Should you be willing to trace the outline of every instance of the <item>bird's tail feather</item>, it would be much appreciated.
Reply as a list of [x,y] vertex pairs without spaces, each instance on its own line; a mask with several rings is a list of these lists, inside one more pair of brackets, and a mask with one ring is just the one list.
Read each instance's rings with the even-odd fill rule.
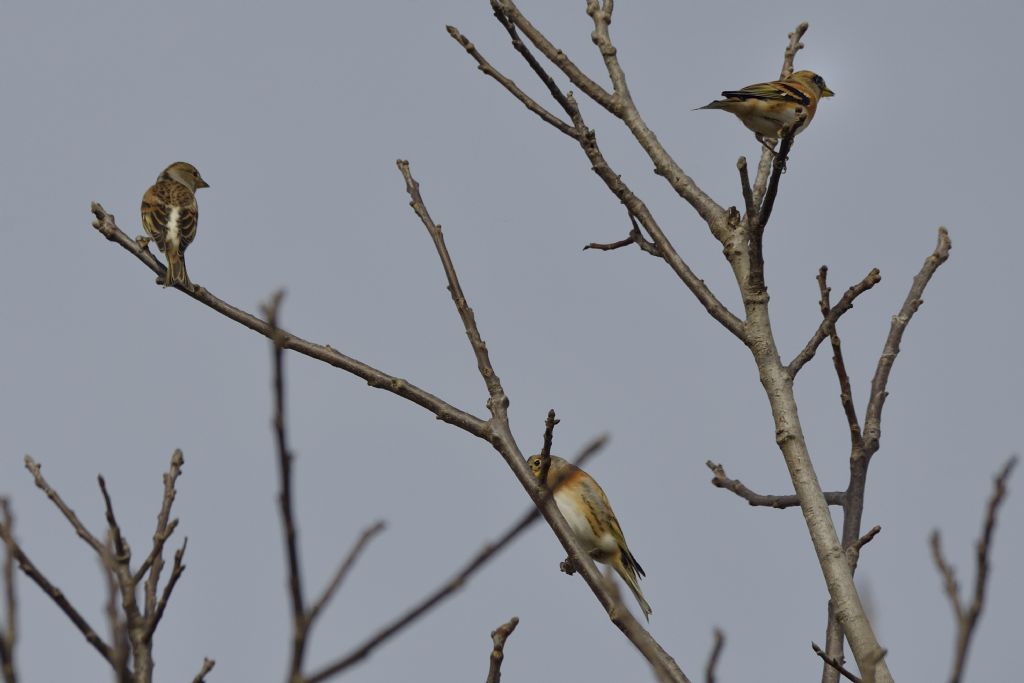
[[183,287],[187,290],[192,290],[193,286],[188,276],[186,269],[183,255],[179,255],[171,253],[167,253],[167,270],[163,282],[164,287],[169,286],[179,285]]
[[625,567],[620,560],[620,562],[615,563],[614,567],[616,571],[627,585],[629,586],[644,614],[645,618],[649,621],[649,617],[653,611],[645,599],[639,587],[636,574]]

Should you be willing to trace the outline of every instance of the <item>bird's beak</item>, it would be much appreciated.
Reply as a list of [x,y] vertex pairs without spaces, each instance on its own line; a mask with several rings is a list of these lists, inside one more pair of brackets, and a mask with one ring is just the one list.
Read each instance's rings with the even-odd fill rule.
[[197,189],[202,188],[207,188],[211,186],[201,177],[197,177],[196,187]]
[[830,89],[826,87],[823,91],[822,94],[823,97],[830,97],[834,96],[835,93]]

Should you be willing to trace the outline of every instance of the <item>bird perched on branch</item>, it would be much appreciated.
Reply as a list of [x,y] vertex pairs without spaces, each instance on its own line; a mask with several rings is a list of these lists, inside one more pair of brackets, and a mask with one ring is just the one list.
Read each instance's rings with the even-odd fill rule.
[[165,286],[181,285],[189,291],[193,287],[185,269],[184,252],[196,235],[198,211],[195,193],[198,188],[210,187],[194,166],[185,162],[175,162],[168,166],[159,176],[155,184],[146,191],[142,199],[141,212],[143,226],[149,237],[155,241],[160,251],[166,255],[167,271],[159,282]]
[[[593,560],[611,566],[629,587],[636,598],[646,618],[653,612],[639,588],[638,581],[645,573],[627,546],[622,530],[603,490],[590,475],[562,458],[552,455],[544,484],[548,487],[554,487],[553,497],[559,510],[572,530],[576,539]],[[529,466],[534,476],[540,479],[544,462],[540,455],[530,457]]]
[[697,109],[720,109],[736,115],[747,128],[754,132],[758,141],[767,146],[764,138],[779,139],[803,118],[794,135],[806,128],[814,116],[820,98],[833,96],[834,92],[827,87],[822,77],[810,71],[805,70],[794,73],[786,79],[750,85],[739,90],[722,92],[723,100],[717,100]]

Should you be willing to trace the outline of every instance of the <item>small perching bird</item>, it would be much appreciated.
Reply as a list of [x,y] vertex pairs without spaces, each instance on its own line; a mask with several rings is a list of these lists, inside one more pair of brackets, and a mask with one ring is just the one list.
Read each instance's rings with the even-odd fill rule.
[[141,213],[143,226],[149,237],[155,241],[160,251],[165,254],[167,262],[167,272],[159,282],[164,286],[179,285],[190,291],[193,287],[185,267],[184,252],[196,236],[198,213],[195,191],[209,186],[194,166],[185,162],[175,162],[168,166],[159,176],[155,184],[146,190],[142,200]]
[[[553,497],[559,510],[573,532],[576,539],[593,560],[611,566],[629,587],[636,598],[646,618],[653,612],[639,588],[638,581],[645,573],[627,546],[623,533],[604,491],[590,475],[562,458],[552,455],[544,485],[550,487],[555,486]],[[530,458],[529,465],[534,476],[540,480],[543,464],[541,456],[535,455]]]
[[804,130],[814,117],[819,99],[833,96],[834,92],[827,87],[822,77],[810,71],[805,70],[794,73],[786,79],[750,85],[739,90],[722,92],[723,100],[717,100],[697,109],[720,109],[736,115],[747,128],[754,132],[758,141],[766,145],[765,138],[779,139],[804,116],[794,135]]

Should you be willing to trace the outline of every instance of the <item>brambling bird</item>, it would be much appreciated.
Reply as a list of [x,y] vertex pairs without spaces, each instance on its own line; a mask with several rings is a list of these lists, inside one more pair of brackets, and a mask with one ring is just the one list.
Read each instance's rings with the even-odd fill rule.
[[209,187],[196,168],[187,162],[175,162],[164,169],[153,186],[147,189],[142,199],[141,214],[144,229],[166,256],[168,270],[160,282],[164,286],[180,285],[190,291],[193,287],[185,269],[184,252],[196,235],[198,211],[195,193],[197,189]]
[[735,91],[722,91],[723,100],[717,100],[697,109],[720,109],[736,115],[747,128],[754,132],[758,141],[766,145],[764,138],[779,139],[796,123],[802,113],[806,115],[794,135],[806,128],[814,116],[820,98],[833,96],[834,92],[827,87],[822,77],[810,71],[805,70],[794,73],[786,79],[750,85]]
[[[648,621],[652,610],[639,588],[638,577],[644,577],[645,573],[627,546],[623,533],[605,493],[595,480],[584,471],[560,457],[551,455],[545,486],[556,486],[553,496],[558,508],[580,544],[593,560],[611,566],[630,588]],[[528,464],[534,476],[539,479],[541,475],[542,460],[539,454],[531,457]]]

